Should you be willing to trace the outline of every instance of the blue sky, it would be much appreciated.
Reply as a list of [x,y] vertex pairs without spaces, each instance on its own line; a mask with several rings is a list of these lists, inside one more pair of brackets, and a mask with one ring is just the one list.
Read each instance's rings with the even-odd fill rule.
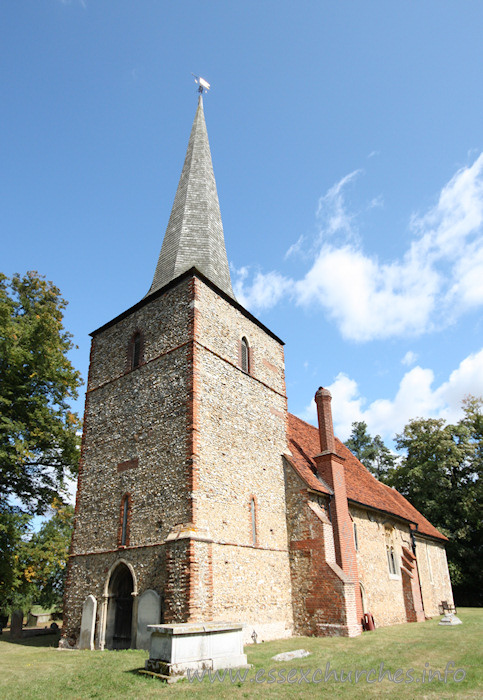
[[[286,376],[290,411],[314,421],[312,398],[319,384],[332,389],[335,431],[346,440],[353,420],[364,420],[388,442],[414,416],[441,416],[455,421],[464,394],[483,395],[483,184],[482,3],[433,0],[403,3],[326,1],[163,2],[159,0],[25,0],[0,6],[1,101],[0,106],[0,194],[1,270],[7,274],[35,269],[56,283],[69,303],[65,323],[79,345],[71,360],[86,378],[90,332],[139,300],[149,288],[181,170],[197,99],[191,71],[204,76],[213,86],[204,103],[233,283],[239,300],[286,342]],[[82,413],[83,395],[75,408]]]

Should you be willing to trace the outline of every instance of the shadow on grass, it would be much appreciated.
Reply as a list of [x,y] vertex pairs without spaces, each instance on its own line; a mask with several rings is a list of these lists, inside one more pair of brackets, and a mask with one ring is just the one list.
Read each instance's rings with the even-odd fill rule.
[[28,636],[17,639],[12,639],[9,631],[5,633],[5,629],[0,637],[0,642],[30,647],[57,647],[60,639],[60,630],[50,631],[50,630],[45,634],[30,637]]

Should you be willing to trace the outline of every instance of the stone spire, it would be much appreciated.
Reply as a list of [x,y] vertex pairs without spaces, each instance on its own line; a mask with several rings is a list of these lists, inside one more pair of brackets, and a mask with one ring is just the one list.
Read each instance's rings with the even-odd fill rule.
[[170,217],[162,245],[152,284],[148,295],[156,291],[189,269],[194,267],[234,299],[225,246],[222,222],[203,108],[203,101],[200,95],[188,145],[186,156]]

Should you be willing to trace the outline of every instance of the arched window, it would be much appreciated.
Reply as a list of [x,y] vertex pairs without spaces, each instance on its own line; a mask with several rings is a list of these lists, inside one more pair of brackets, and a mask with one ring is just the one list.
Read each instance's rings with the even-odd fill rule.
[[127,347],[126,368],[125,372],[129,372],[144,364],[144,347],[145,343],[144,338],[144,333],[140,330],[136,330],[130,338]]
[[256,511],[256,504],[255,499],[253,496],[250,501],[250,512],[251,522],[252,542],[253,546],[257,546],[257,534]]
[[140,365],[141,361],[141,346],[142,340],[140,332],[137,332],[134,336],[132,341],[131,352],[131,369],[134,369]]
[[118,542],[118,546],[129,546],[130,513],[131,515],[131,499],[129,494],[125,494],[122,499],[121,503],[120,514],[120,520]]
[[250,374],[250,351],[248,342],[246,337],[241,338],[241,368],[245,373]]

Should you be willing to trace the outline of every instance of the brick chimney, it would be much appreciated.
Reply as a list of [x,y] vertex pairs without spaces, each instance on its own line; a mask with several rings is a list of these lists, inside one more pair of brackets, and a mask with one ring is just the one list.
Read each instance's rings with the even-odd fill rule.
[[326,452],[335,453],[335,443],[332,419],[331,406],[331,395],[329,391],[320,386],[315,395],[315,400],[317,407],[319,430],[319,435],[322,454]]
[[362,615],[362,603],[359,584],[356,553],[353,530],[353,525],[349,512],[346,489],[344,464],[345,459],[337,454],[333,426],[331,408],[331,393],[326,389],[320,386],[315,395],[315,400],[317,407],[321,453],[314,457],[319,475],[330,487],[334,493],[330,505],[330,512],[334,537],[336,560],[342,569],[355,584],[355,594],[357,614],[357,619],[360,623]]

